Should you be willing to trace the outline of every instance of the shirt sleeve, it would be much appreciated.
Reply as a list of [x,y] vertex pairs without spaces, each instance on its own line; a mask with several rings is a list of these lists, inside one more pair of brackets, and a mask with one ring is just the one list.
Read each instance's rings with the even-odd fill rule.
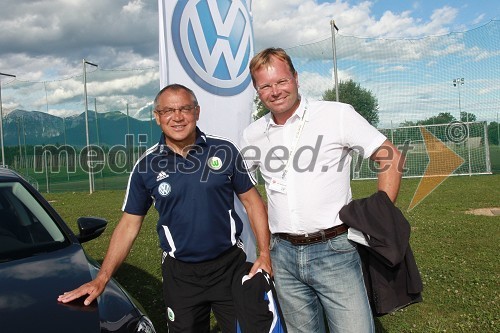
[[153,201],[151,196],[144,183],[144,180],[141,175],[137,170],[137,164],[132,171],[129,180],[126,191],[124,202],[122,207],[122,211],[127,213],[141,216],[146,215]]
[[240,145],[241,149],[240,153],[242,157],[245,169],[249,173],[252,180],[257,185],[257,170],[259,166],[258,162],[259,160],[259,150],[256,146],[252,146],[247,139],[246,131],[245,129],[240,139]]
[[244,193],[251,189],[256,183],[256,180],[250,172],[246,163],[242,155],[240,150],[236,147],[234,147],[234,167],[232,180],[234,191],[238,194]]
[[342,137],[345,145],[357,152],[364,158],[370,157],[383,143],[387,138],[358,113],[351,105],[346,104],[342,111]]

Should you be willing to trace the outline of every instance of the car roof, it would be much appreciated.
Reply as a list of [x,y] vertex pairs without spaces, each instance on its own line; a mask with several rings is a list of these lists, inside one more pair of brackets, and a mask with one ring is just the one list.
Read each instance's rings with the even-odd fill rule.
[[0,167],[0,180],[7,180],[12,179],[10,180],[15,180],[20,181],[18,180],[23,180],[21,176],[19,174],[12,170],[8,169],[4,167]]

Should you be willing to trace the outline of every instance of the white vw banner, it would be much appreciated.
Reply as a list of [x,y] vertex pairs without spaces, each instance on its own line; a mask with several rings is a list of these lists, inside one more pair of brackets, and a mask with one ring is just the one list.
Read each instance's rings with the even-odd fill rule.
[[[160,88],[173,83],[183,84],[194,91],[198,99],[201,109],[199,125],[200,129],[208,134],[213,134],[225,137],[237,143],[244,128],[250,123],[254,93],[248,69],[249,62],[254,53],[251,11],[251,0],[158,0],[159,12],[159,40]],[[255,260],[255,241],[247,220],[245,223],[243,238],[249,262]],[[246,215],[237,199],[237,213],[246,220]]]

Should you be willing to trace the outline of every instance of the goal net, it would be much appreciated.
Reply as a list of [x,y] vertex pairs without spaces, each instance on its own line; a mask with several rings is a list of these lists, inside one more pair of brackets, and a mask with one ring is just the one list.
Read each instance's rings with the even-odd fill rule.
[[[403,177],[441,176],[456,175],[491,174],[491,166],[488,145],[487,127],[486,122],[455,122],[450,124],[428,125],[401,127],[390,129],[379,129],[396,147],[405,154],[406,158]],[[378,165],[369,159],[363,159],[358,155],[354,153],[351,167],[353,179],[372,179],[377,177]],[[442,167],[433,167],[434,170],[449,170],[450,174],[445,175],[426,172],[430,160],[428,156],[439,156],[433,162],[443,164]],[[431,133],[432,142],[424,137],[423,133]],[[463,160],[463,163],[456,164],[456,160]],[[443,165],[448,163],[451,165]]]

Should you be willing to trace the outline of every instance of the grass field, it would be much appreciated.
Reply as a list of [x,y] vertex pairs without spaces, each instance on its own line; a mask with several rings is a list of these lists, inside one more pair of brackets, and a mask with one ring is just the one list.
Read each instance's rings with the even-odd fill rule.
[[[469,209],[500,207],[500,174],[493,175],[450,177],[413,210],[406,211],[420,179],[405,179],[402,184],[398,205],[406,215],[412,227],[411,245],[424,282],[423,302],[408,307],[393,314],[376,319],[377,332],[399,333],[408,332],[430,333],[435,332],[500,332],[500,268],[497,256],[500,251],[500,217],[478,216],[464,213]],[[160,254],[155,228],[157,213],[151,208],[140,234],[127,260],[117,273],[116,278],[141,302],[152,319],[159,333],[166,333],[161,287]],[[110,222],[108,228],[100,238],[84,244],[86,251],[98,261],[102,261],[113,229],[120,216],[124,191],[99,191],[92,194],[81,192],[52,193],[45,195],[71,227],[76,230],[76,217],[88,215],[104,217]],[[376,189],[376,181],[353,181],[353,195],[358,198],[372,194]]]

